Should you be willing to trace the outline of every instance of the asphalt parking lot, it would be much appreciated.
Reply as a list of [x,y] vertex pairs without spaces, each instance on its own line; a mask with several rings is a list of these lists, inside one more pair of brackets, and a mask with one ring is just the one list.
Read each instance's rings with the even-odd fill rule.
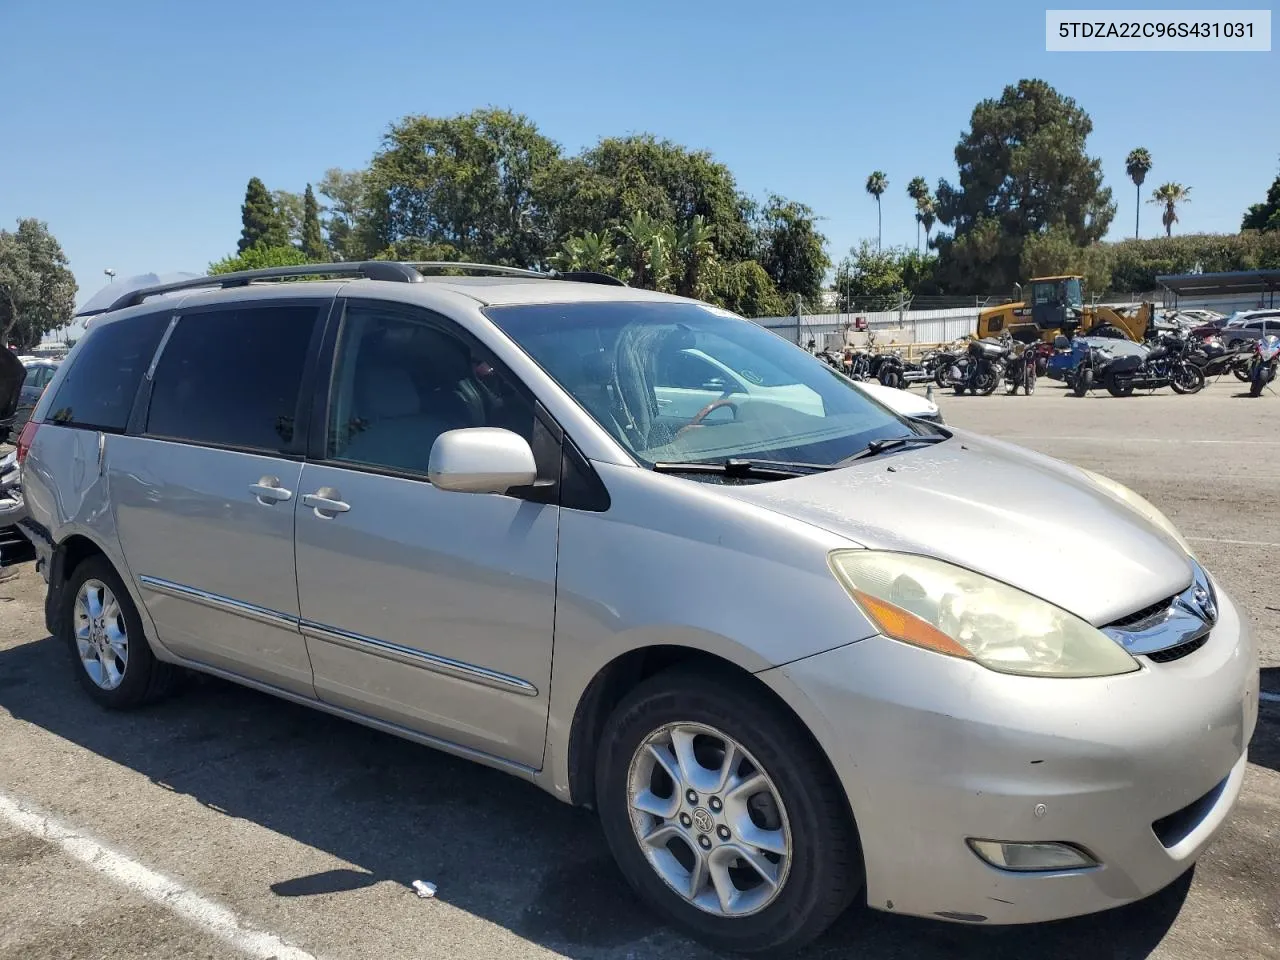
[[[124,715],[102,712],[77,690],[66,654],[46,635],[42,615],[43,585],[29,566],[18,580],[0,584],[0,959],[115,957],[439,958],[708,958],[714,955],[660,925],[636,901],[616,872],[591,813],[567,808],[530,785],[363,728],[217,681],[193,681],[180,696],[142,712]],[[1168,513],[1249,615],[1262,640],[1265,701],[1241,798],[1229,826],[1191,874],[1147,901],[1099,916],[1027,928],[976,928],[884,915],[855,907],[804,956],[834,960],[1062,958],[1280,958],[1280,503],[1280,396],[1245,399],[1238,383],[1224,379],[1197,396],[1072,397],[1046,380],[1033,398],[937,396],[949,422],[1020,443],[1107,474],[1135,488]],[[418,878],[438,885],[435,899],[419,899],[410,886]],[[1087,589],[1089,570],[1063,570]]]

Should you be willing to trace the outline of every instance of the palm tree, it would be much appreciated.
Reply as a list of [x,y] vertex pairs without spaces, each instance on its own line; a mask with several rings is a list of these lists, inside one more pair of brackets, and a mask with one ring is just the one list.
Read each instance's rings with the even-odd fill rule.
[[929,246],[929,234],[936,221],[936,212],[933,198],[927,194],[917,201],[917,209],[916,218],[919,225],[923,225],[925,232],[925,246]]
[[623,242],[623,256],[630,274],[629,281],[638,287],[657,289],[657,280],[664,271],[665,263],[661,233],[661,225],[647,213],[637,211],[620,229]]
[[714,261],[715,250],[713,244],[714,228],[706,222],[702,215],[695,215],[685,229],[679,233],[677,244],[680,271],[676,279],[676,292],[684,297],[705,298],[706,291],[704,279],[707,271]]
[[1180,203],[1189,202],[1189,196],[1191,188],[1175,182],[1170,182],[1162,185],[1153,191],[1152,198],[1147,202],[1164,206],[1162,221],[1165,227],[1167,236],[1171,236],[1172,225],[1178,221],[1176,206]]
[[877,249],[881,247],[882,233],[881,206],[881,197],[886,191],[889,185],[887,175],[881,171],[874,171],[868,178],[865,186],[866,192],[875,197],[877,204],[878,234],[877,243]]
[[564,271],[589,271],[603,273],[612,273],[615,268],[616,251],[612,242],[607,233],[597,233],[588,231],[579,236],[570,237],[565,241],[560,251],[552,259],[557,269]]
[[1126,160],[1126,171],[1135,185],[1138,200],[1135,213],[1135,240],[1139,235],[1141,188],[1147,174],[1152,168],[1152,159],[1146,148],[1138,147],[1131,151]]
[[[916,176],[909,183],[907,187],[907,192],[909,196],[916,204],[918,209],[922,199],[929,196],[928,184],[922,176]],[[917,247],[919,252],[920,246],[920,230],[921,218],[918,210],[916,215],[917,225]]]

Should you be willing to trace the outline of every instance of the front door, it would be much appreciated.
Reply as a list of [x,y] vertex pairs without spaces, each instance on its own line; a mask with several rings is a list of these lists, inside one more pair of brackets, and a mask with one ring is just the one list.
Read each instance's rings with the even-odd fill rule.
[[302,303],[222,307],[182,314],[165,341],[150,386],[150,403],[137,435],[110,438],[109,479],[120,542],[162,643],[181,656],[307,696],[314,696],[310,664],[300,631],[293,550],[294,511],[304,448],[308,391],[302,388],[319,345],[319,327],[332,299]]
[[382,303],[349,300],[338,337],[322,448],[313,447],[299,482],[296,552],[302,622],[320,699],[439,739],[534,768],[541,767],[548,703],[554,615],[558,506],[514,497],[438,491],[426,478],[432,443],[445,430],[481,426],[506,427],[530,439],[547,470],[557,469],[559,454],[535,416],[533,404],[499,363],[448,321],[428,311]]

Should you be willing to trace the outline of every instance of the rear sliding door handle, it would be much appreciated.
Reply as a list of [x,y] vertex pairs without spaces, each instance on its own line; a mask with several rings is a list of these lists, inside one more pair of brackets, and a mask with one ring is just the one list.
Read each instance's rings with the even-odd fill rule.
[[256,483],[250,485],[249,489],[259,502],[265,505],[288,501],[292,498],[293,492],[281,486],[279,478],[271,476],[264,476]]
[[303,495],[302,502],[305,506],[313,508],[317,516],[328,519],[337,514],[346,512],[350,510],[350,505],[341,499],[341,494],[335,488],[323,487],[314,493]]

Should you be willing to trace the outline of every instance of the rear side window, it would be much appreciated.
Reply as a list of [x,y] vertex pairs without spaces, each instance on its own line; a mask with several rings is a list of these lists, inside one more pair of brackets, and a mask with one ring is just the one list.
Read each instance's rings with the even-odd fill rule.
[[303,377],[319,312],[318,306],[286,305],[211,311],[182,316],[169,338],[156,369],[146,427],[147,435],[204,444],[282,453],[294,440]]
[[113,432],[124,431],[141,380],[169,321],[169,314],[164,312],[107,323],[90,331],[51,402],[49,420],[56,424]]

